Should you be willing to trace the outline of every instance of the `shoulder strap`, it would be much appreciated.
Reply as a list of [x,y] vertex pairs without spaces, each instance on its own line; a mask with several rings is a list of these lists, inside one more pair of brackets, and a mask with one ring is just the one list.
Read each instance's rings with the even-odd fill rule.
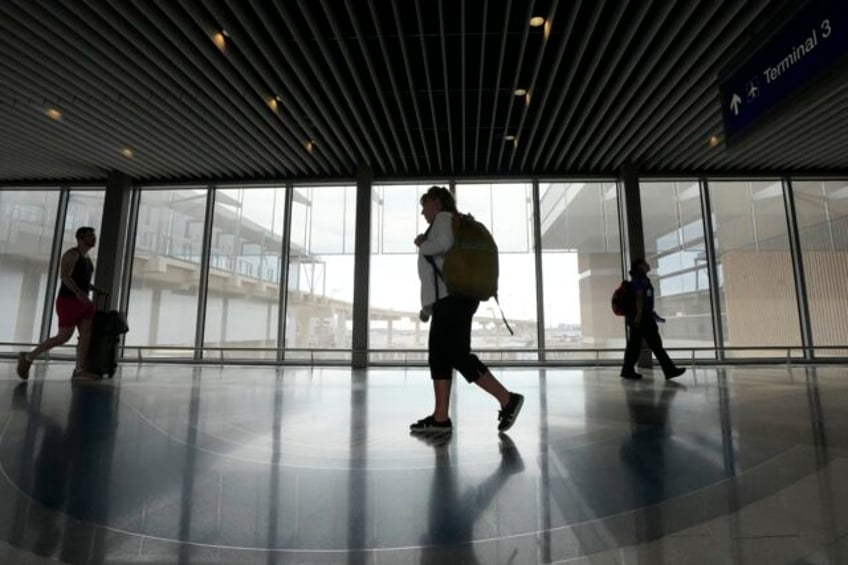
[[504,323],[510,334],[510,335],[514,335],[514,332],[508,323],[498,299],[497,295],[494,296],[494,297],[502,316],[502,319]]
[[437,302],[439,299],[439,290],[438,279],[441,278],[444,282],[444,277],[442,273],[438,268],[432,256],[424,255],[425,259],[430,263],[433,268],[434,272],[434,283],[436,298]]

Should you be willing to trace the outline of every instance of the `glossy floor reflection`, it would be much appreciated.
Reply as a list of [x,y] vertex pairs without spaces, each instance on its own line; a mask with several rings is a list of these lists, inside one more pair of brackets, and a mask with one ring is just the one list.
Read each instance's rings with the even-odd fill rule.
[[71,386],[64,364],[38,365],[29,383],[17,381],[12,363],[2,363],[0,375],[0,563],[377,563],[382,564],[531,563],[848,563],[848,380],[842,367],[696,368],[674,383],[663,380],[621,381],[614,369],[501,369],[496,376],[526,397],[524,411],[507,437],[496,434],[497,407],[476,388],[459,381],[452,407],[453,435],[425,439],[408,435],[407,427],[431,408],[431,387],[426,370],[373,369],[362,373],[330,368],[197,367],[174,365],[126,365],[112,383]]

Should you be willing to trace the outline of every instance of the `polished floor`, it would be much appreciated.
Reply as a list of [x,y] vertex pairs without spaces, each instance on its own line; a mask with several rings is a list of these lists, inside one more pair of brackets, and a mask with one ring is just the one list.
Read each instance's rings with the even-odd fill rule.
[[613,369],[506,369],[495,372],[504,383],[527,397],[522,414],[508,436],[496,433],[497,406],[483,392],[461,380],[454,389],[453,435],[426,440],[408,435],[408,424],[431,410],[431,387],[426,370],[374,369],[362,373],[334,368],[205,367],[127,364],[110,383],[71,385],[69,364],[37,364],[28,383],[17,380],[12,363],[1,362],[0,369],[0,563],[174,563],[533,564],[537,563],[602,564],[848,564],[848,371],[839,366],[696,368],[672,383],[648,372],[642,382],[621,381]]

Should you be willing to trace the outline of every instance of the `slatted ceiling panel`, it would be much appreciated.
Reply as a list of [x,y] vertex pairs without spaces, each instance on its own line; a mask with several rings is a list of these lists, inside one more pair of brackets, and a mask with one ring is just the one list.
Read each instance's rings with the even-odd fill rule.
[[[646,173],[774,172],[848,169],[848,80],[808,93],[804,108],[774,114],[768,124],[730,148],[724,141],[717,78],[720,71],[797,7],[795,0],[694,0],[690,2],[555,0],[149,0],[141,2],[8,0],[0,4],[0,181],[95,181],[117,168],[142,181],[350,178],[363,163],[371,166],[376,178],[523,175],[616,174],[627,161]],[[531,15],[548,18],[551,33],[528,26]],[[48,107],[60,108],[64,119],[52,123],[43,112]],[[212,42],[212,35],[227,30],[223,51]],[[513,95],[516,87],[530,91],[530,103]],[[119,154],[125,146],[133,150],[132,160]],[[718,147],[709,147],[709,136],[720,136]]]

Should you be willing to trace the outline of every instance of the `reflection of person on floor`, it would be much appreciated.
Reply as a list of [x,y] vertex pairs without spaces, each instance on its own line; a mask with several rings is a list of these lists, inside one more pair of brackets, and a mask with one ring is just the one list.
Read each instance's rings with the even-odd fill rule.
[[27,434],[26,450],[33,459],[31,497],[47,509],[28,512],[29,527],[37,533],[31,550],[38,555],[56,557],[67,563],[100,563],[103,558],[104,532],[91,525],[105,522],[108,506],[108,461],[114,442],[113,398],[114,388],[74,388],[67,424],[64,430],[54,419],[44,414],[39,407],[27,401],[27,383],[21,383],[15,390],[15,409],[26,411],[31,432]]
[[471,487],[463,494],[458,493],[457,468],[451,463],[450,444],[450,433],[439,436],[415,436],[434,447],[436,461],[430,491],[428,518],[428,531],[421,540],[421,565],[466,564],[476,564],[480,562],[475,554],[473,542],[473,528],[475,523],[510,476],[524,471],[524,463],[516,446],[506,434],[500,434],[500,444],[501,462],[488,478],[475,487]]
[[619,452],[622,463],[632,471],[633,489],[637,507],[641,508],[647,520],[640,523],[636,533],[640,542],[656,539],[665,534],[660,505],[665,495],[665,478],[668,472],[666,468],[666,451],[672,432],[668,419],[670,404],[678,390],[686,388],[682,384],[667,380],[657,396],[654,387],[645,387],[632,383],[624,383],[625,394],[630,417],[631,433],[628,439],[622,444]]

